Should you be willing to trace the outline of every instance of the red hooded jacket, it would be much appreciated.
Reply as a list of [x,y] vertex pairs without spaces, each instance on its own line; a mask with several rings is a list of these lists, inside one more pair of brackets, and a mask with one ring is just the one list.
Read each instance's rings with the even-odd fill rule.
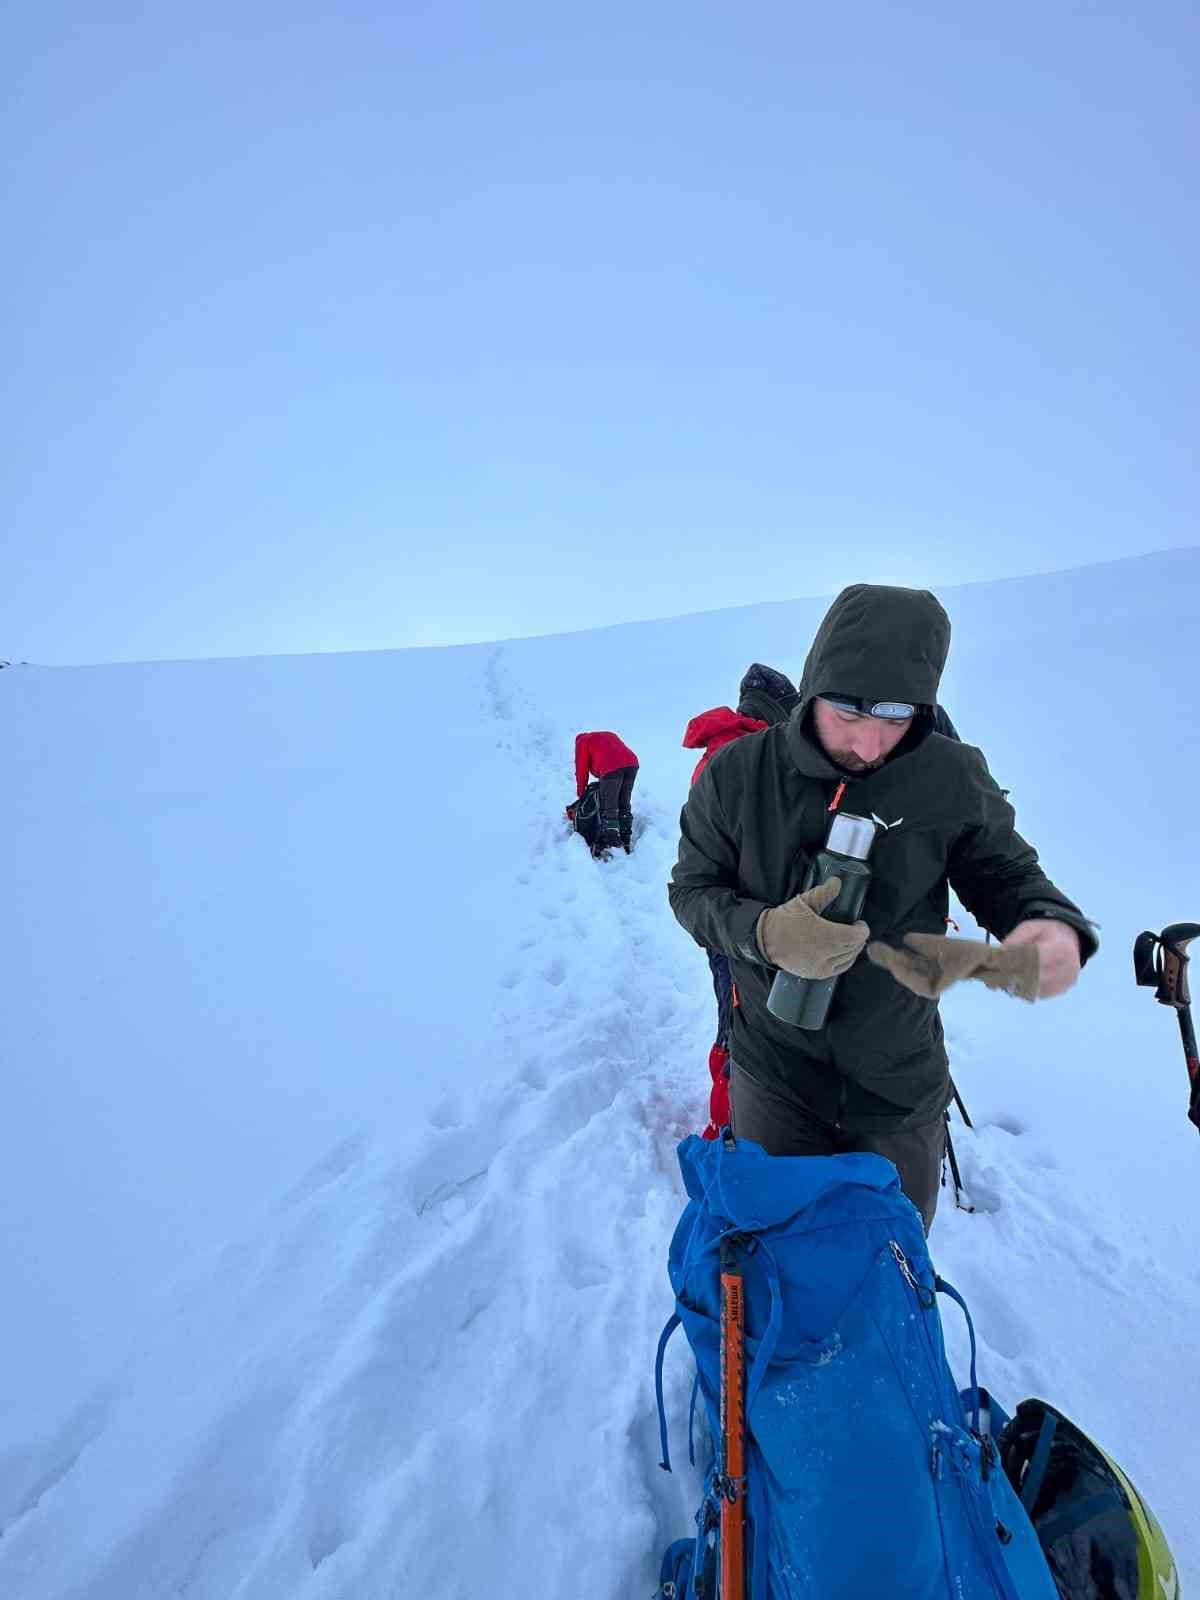
[[609,731],[578,733],[575,743],[575,764],[578,795],[582,795],[591,773],[600,778],[621,768],[639,765],[637,756],[617,735]]
[[694,770],[691,780],[693,785],[708,762],[720,748],[747,734],[764,730],[769,726],[767,722],[740,714],[726,706],[718,706],[695,717],[688,723],[682,743],[684,748],[692,749],[703,748],[705,752]]

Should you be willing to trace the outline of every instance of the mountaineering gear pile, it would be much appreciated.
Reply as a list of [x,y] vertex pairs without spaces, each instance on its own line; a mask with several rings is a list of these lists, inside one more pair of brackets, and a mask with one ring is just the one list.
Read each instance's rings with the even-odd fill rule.
[[1030,1517],[1060,1594],[1068,1600],[1179,1600],[1178,1572],[1163,1531],[1129,1478],[1110,1457],[1062,1413],[1041,1400],[1024,1400],[998,1433],[997,1444],[1002,1464]]
[[899,947],[907,933],[944,934],[951,886],[981,925],[1001,940],[1029,917],[1050,916],[1077,928],[1085,961],[1096,948],[1095,932],[1080,910],[1043,874],[1035,850],[1016,832],[1013,810],[990,775],[981,752],[934,732],[932,718],[918,717],[882,767],[853,775],[834,765],[810,730],[811,701],[824,688],[874,699],[900,699],[934,707],[949,640],[949,621],[933,595],[912,590],[859,586],[845,591],[830,609],[807,661],[799,706],[787,722],[730,744],[700,775],[682,812],[680,849],[669,890],[672,911],[698,944],[727,954],[740,1001],[733,1014],[730,1049],[741,1071],[798,1100],[822,1121],[854,1134],[922,1125],[940,1116],[951,1095],[937,1002],[909,992],[877,965],[861,959],[842,975],[825,1027],[809,1033],[772,1018],[765,1003],[775,972],[758,947],[754,931],[763,911],[782,905],[803,890],[810,862],[825,843],[831,803],[840,790],[841,809],[878,821],[880,832],[872,853],[873,879],[862,915],[876,940]]
[[[960,1396],[946,1361],[937,1292],[964,1303],[932,1270],[919,1217],[902,1194],[892,1164],[870,1154],[795,1159],[772,1157],[748,1140],[706,1142],[691,1136],[677,1148],[689,1200],[671,1243],[668,1270],[677,1305],[659,1344],[658,1373],[663,1464],[669,1467],[669,1442],[661,1379],[668,1337],[681,1321],[695,1357],[697,1388],[713,1447],[694,1538],[672,1545],[662,1565],[680,1600],[714,1593],[695,1584],[720,1561],[720,1505],[732,1495],[745,1501],[747,1600],[808,1600],[814,1596],[886,1600],[1059,1600],[1032,1526],[1001,1466],[990,1430],[991,1406],[971,1367],[971,1387]],[[745,1451],[742,1473],[734,1473],[724,1452],[720,1410],[721,1246],[736,1254],[744,1287]]]
[[590,850],[594,850],[599,835],[601,814],[598,781],[587,784],[577,800],[567,805],[564,814],[574,829],[584,840]]
[[1147,931],[1139,935],[1134,948],[1135,977],[1138,985],[1156,987],[1156,1000],[1175,1010],[1178,1018],[1190,1086],[1188,1118],[1200,1130],[1200,1056],[1191,1014],[1188,978],[1188,945],[1200,935],[1200,924],[1181,923],[1168,926],[1159,936]]
[[891,973],[895,980],[919,996],[935,1000],[955,983],[967,979],[977,979],[991,989],[1002,990],[1028,1002],[1038,999],[1040,955],[1035,945],[999,946],[977,941],[931,934],[906,934],[903,949],[872,941],[867,947],[868,958]]
[[827,920],[821,913],[836,901],[842,886],[841,878],[834,877],[761,914],[756,931],[758,944],[768,963],[802,978],[822,980],[846,972],[857,958],[869,936],[867,924],[861,921],[846,925]]

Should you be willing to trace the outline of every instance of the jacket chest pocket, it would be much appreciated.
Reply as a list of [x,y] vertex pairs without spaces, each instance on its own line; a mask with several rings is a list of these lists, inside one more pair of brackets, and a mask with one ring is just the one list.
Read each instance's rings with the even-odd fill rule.
[[872,854],[873,879],[863,913],[869,923],[882,929],[902,922],[907,926],[915,926],[914,909],[923,906],[942,908],[947,902],[947,877],[948,865],[945,835],[933,829],[914,830],[902,836],[882,836]]

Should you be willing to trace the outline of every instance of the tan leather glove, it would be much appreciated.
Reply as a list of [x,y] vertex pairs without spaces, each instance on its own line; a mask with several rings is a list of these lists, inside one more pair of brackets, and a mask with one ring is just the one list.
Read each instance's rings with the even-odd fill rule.
[[841,887],[841,878],[833,877],[778,906],[765,910],[758,919],[756,930],[759,946],[769,963],[802,978],[824,979],[844,973],[854,962],[868,939],[870,930],[863,920],[850,925],[827,921],[821,913],[836,900]]
[[867,946],[868,959],[889,971],[898,982],[922,997],[936,999],[957,981],[976,978],[990,988],[1003,990],[1030,1003],[1039,996],[1039,957],[1036,945],[1007,946],[931,934],[911,933],[904,936],[904,948],[896,948],[874,941]]

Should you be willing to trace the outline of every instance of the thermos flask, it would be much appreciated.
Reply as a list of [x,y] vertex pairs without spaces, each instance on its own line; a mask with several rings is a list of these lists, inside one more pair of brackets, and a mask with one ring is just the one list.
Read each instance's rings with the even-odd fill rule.
[[[856,815],[838,813],[832,821],[825,848],[812,860],[802,893],[836,876],[842,881],[838,897],[822,914],[830,921],[849,925],[859,920],[872,875],[868,860],[877,830],[876,822]],[[838,980],[836,976],[824,979],[805,979],[781,969],[777,972],[767,999],[768,1010],[780,1021],[811,1031],[824,1025]]]

